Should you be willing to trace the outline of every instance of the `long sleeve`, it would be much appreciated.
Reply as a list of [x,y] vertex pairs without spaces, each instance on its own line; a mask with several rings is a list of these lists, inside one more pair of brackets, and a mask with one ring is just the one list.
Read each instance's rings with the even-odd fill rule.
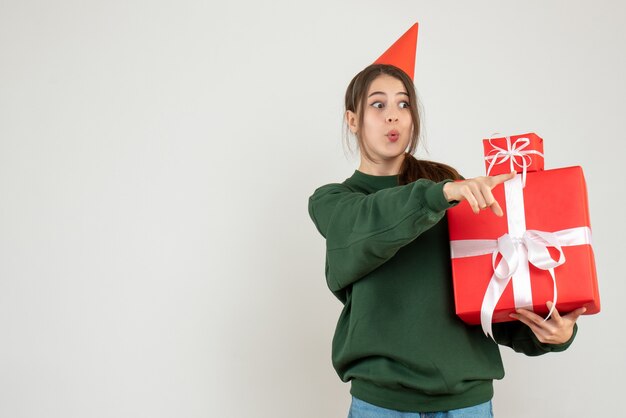
[[446,201],[443,192],[443,186],[447,181],[437,183],[422,179],[410,184],[383,189],[369,194],[355,191],[344,184],[330,184],[317,189],[309,200],[309,214],[321,234],[326,238],[327,252],[326,276],[329,288],[335,292],[344,288],[380,266],[396,254],[398,250],[415,239],[420,234],[434,225],[444,216],[445,210],[455,204]]

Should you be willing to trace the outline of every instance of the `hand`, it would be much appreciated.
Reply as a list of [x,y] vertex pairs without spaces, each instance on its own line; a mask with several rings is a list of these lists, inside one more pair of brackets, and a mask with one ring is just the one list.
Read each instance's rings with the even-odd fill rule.
[[[541,343],[552,344],[561,344],[566,342],[572,337],[574,325],[579,316],[585,312],[586,308],[582,307],[575,310],[566,315],[561,316],[555,308],[549,320],[545,320],[531,311],[524,309],[516,309],[517,314],[510,314],[510,317],[517,319],[530,327],[532,331]],[[550,310],[553,302],[547,302],[547,306]]]
[[467,200],[475,214],[479,213],[481,209],[486,209],[488,206],[496,216],[503,216],[503,212],[500,206],[493,196],[491,191],[495,186],[515,177],[515,172],[493,176],[486,176],[455,182],[449,182],[444,185],[443,190],[444,195],[447,201],[460,201]]

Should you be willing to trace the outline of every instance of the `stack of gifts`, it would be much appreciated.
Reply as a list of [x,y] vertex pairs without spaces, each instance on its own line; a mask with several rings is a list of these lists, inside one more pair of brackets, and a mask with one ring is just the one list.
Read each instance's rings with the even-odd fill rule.
[[550,170],[543,170],[543,140],[534,133],[483,140],[487,175],[495,175],[515,171],[519,173],[512,179],[495,187],[492,192],[505,214],[500,218],[488,210],[475,215],[466,201],[449,210],[448,215],[455,303],[457,315],[468,324],[481,324],[485,333],[492,337],[491,326],[493,322],[512,321],[509,315],[519,308],[525,308],[545,317],[550,314],[546,305],[546,301],[554,301],[556,310],[565,313],[586,306],[586,315],[599,312],[600,304],[592,245],[586,188],[582,168],[577,166]]

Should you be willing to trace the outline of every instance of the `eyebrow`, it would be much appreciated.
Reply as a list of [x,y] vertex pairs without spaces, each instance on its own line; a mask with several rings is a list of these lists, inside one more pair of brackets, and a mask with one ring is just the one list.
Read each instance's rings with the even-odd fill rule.
[[[387,94],[381,91],[376,91],[371,93],[368,96],[368,98],[374,95],[380,94],[385,95]],[[405,92],[399,92],[395,94],[398,95],[402,95],[409,96],[409,94]]]

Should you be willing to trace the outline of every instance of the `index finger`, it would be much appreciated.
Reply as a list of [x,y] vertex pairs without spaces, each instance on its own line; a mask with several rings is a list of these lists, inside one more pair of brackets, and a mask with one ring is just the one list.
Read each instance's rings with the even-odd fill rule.
[[492,176],[490,178],[490,187],[492,188],[498,185],[515,177],[516,173],[515,171],[509,173]]

